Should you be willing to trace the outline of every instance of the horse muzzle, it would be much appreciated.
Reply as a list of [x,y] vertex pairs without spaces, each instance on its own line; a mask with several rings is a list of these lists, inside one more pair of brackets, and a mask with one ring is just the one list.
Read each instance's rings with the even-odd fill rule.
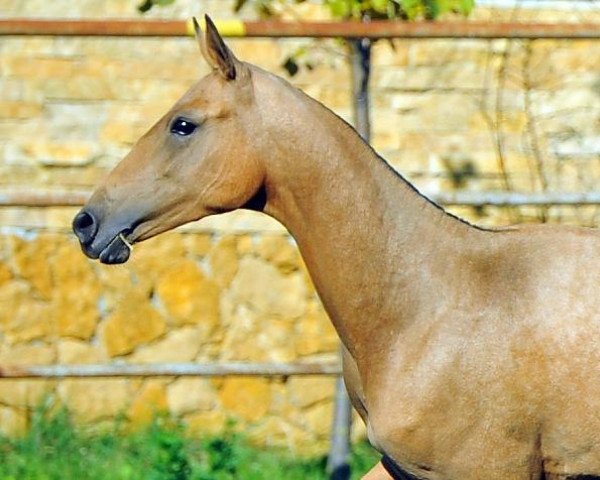
[[131,244],[127,239],[127,235],[133,230],[130,228],[120,228],[112,229],[113,233],[108,233],[99,234],[100,228],[100,222],[96,215],[91,211],[83,208],[75,217],[72,223],[72,227],[75,234],[79,240],[83,253],[91,259],[99,259],[101,263],[110,264],[119,264],[124,263],[129,259],[132,248]]

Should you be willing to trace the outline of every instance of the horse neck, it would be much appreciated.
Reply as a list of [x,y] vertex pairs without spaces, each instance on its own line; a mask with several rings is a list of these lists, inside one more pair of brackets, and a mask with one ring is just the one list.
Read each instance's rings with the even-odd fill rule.
[[343,342],[354,355],[371,340],[406,327],[418,308],[425,303],[422,299],[431,295],[431,275],[441,268],[448,255],[473,228],[447,214],[419,194],[412,186],[396,173],[344,122],[323,106],[301,93],[291,90],[274,101],[279,104],[278,115],[263,111],[263,124],[269,127],[268,142],[269,146],[268,163],[265,167],[267,199],[265,212],[284,224],[296,240],[319,295]]

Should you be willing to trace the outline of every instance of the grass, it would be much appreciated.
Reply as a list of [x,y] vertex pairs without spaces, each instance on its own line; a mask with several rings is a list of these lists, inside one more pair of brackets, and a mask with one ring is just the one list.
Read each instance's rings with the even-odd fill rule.
[[[259,449],[250,445],[241,434],[230,431],[219,437],[199,439],[187,437],[182,426],[164,419],[158,419],[145,430],[127,433],[117,426],[114,432],[93,432],[77,428],[72,423],[68,414],[63,412],[50,416],[38,411],[27,435],[19,439],[0,438],[0,480],[105,480],[109,478],[113,480],[254,480],[269,478],[291,480],[309,480],[326,479],[324,458],[294,459],[284,451]],[[353,479],[357,479],[371,467],[379,457],[366,443],[355,446],[352,458]]]

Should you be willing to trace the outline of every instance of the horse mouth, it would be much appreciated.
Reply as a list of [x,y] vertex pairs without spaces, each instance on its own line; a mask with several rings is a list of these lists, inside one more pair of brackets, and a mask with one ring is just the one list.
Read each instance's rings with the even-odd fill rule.
[[116,235],[100,253],[98,257],[99,261],[104,264],[108,264],[112,265],[125,263],[129,258],[133,248],[132,243],[126,237],[132,232],[128,229],[123,231]]

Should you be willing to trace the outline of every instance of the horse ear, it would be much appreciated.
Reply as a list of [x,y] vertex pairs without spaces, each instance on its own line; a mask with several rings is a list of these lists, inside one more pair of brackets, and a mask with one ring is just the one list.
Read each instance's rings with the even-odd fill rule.
[[208,64],[214,69],[218,71],[226,80],[233,80],[237,77],[236,64],[240,63],[224,42],[215,25],[208,15],[205,15],[206,27],[206,33],[204,35],[199,24],[195,17],[193,19],[194,28],[197,40],[200,46],[201,51]]

